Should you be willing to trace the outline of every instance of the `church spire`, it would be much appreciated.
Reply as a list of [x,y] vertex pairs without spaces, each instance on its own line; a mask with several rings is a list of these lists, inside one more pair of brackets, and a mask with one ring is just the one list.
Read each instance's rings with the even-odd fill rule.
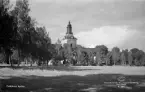
[[72,27],[70,21],[69,22],[67,26],[67,33],[65,34],[73,34],[72,31]]

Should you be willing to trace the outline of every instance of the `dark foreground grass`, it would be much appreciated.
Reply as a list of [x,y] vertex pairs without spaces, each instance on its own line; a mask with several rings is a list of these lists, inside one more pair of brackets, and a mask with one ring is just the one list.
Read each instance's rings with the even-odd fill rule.
[[[105,82],[118,82],[118,80],[117,80],[120,75],[121,74],[98,74],[96,75],[78,76],[71,75],[69,76],[48,77],[27,76],[19,78],[20,77],[14,77],[10,79],[0,80],[1,84],[1,88],[2,92],[145,92],[145,85],[143,85],[143,84],[139,86],[136,84],[128,84],[128,87],[124,88],[119,88],[115,85],[117,84],[105,84]],[[123,75],[125,76],[125,81],[128,82],[136,82],[141,83],[145,82],[145,76],[127,76]],[[15,87],[10,87],[10,86],[14,86]]]

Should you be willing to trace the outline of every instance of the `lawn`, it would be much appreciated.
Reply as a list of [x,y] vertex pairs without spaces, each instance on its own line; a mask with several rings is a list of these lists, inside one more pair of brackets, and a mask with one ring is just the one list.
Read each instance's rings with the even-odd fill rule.
[[[70,67],[56,66],[53,66],[49,67],[25,67],[13,68],[13,69],[6,67],[4,69],[4,67],[0,69],[0,85],[1,89],[5,92],[145,92],[145,67],[134,67],[124,66],[126,67],[120,66],[78,66]],[[117,79],[121,76],[125,76],[125,80],[120,84],[126,83],[126,86],[119,87],[121,85],[117,85],[120,81]],[[111,83],[109,84],[106,83]]]

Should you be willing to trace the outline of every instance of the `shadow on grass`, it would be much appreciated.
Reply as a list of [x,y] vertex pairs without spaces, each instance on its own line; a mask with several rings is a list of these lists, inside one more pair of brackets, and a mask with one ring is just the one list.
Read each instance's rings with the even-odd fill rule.
[[[114,84],[106,85],[105,82],[118,82],[118,77],[122,75],[118,74],[94,74],[96,75],[78,76],[71,75],[67,76],[50,77],[46,77],[30,76],[22,78],[16,77],[10,78],[12,79],[1,80],[1,89],[5,92],[145,92],[145,84],[141,86],[137,86],[140,84],[134,84],[130,85],[125,88],[117,88],[119,87]],[[128,82],[136,82],[141,83],[144,81],[145,83],[145,76],[129,75],[131,76],[125,75],[125,81]],[[9,87],[11,86],[17,86],[15,87]]]
[[43,70],[53,70],[66,71],[78,71],[91,70],[101,70],[99,69],[77,69],[73,67],[67,66],[31,66],[33,67],[27,66],[18,66],[20,67],[16,66],[11,66],[13,67],[9,66],[0,66],[0,68],[6,68],[17,69],[30,70],[34,70],[38,69]]

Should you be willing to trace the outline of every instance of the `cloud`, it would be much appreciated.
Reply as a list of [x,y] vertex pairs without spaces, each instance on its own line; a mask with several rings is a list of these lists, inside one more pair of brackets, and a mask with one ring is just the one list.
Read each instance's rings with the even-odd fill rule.
[[144,41],[145,41],[144,37],[145,33],[144,34],[145,24],[145,7],[144,9],[145,4],[145,0],[29,0],[31,9],[30,15],[38,21],[38,23],[42,24],[46,26],[48,32],[50,32],[50,36],[52,40],[53,44],[54,43],[56,42],[58,38],[62,38],[64,34],[65,35],[66,31],[66,27],[69,20],[72,22],[73,33],[78,37],[78,43],[82,44],[86,46],[93,47],[94,45],[103,44],[107,45],[110,48],[117,46],[121,48],[130,48],[137,47],[145,50],[144,45]]
[[141,41],[140,43],[141,43],[145,40],[141,34],[141,32],[133,30],[131,31],[129,31],[128,27],[124,26],[103,26],[99,28],[95,28],[90,31],[84,32],[79,32],[79,33],[75,35],[78,39],[78,44],[80,44],[87,47],[95,47],[97,45],[105,45],[110,49],[116,46],[120,47],[121,49],[130,48],[139,47],[141,49],[145,49],[145,48],[141,48],[144,47],[141,45],[143,44],[139,44],[139,40]]
[[[132,28],[135,28],[141,30],[145,27],[139,25],[144,25],[145,14],[145,10],[144,5],[145,7],[145,2],[141,2],[134,0],[126,0],[128,1],[120,0],[121,1],[119,2],[115,2],[116,0],[113,2],[113,0],[105,0],[108,1],[112,1],[111,3],[107,3],[103,2],[100,0],[76,0],[71,0],[73,2],[70,2],[70,0],[36,0],[29,0],[32,1],[31,8],[31,13],[32,17],[36,18],[38,22],[44,23],[46,26],[55,25],[59,25],[63,27],[65,27],[66,23],[70,20],[72,21],[76,31],[79,31],[80,29],[85,30],[89,28],[93,28],[97,26],[97,27],[104,26],[113,25],[111,26],[129,25],[131,29]],[[40,2],[49,2],[47,3],[36,3],[37,1]],[[99,1],[101,2],[96,2]]]
[[112,44],[117,45],[119,40],[119,42],[123,40],[124,40],[127,34],[126,28],[124,27],[116,27],[106,26],[102,26],[104,27],[96,28],[92,29],[91,31],[83,32],[79,32],[79,33],[75,35],[78,39],[78,43],[82,44],[86,46],[89,46],[94,45],[94,46],[103,44],[107,45],[111,45]]

